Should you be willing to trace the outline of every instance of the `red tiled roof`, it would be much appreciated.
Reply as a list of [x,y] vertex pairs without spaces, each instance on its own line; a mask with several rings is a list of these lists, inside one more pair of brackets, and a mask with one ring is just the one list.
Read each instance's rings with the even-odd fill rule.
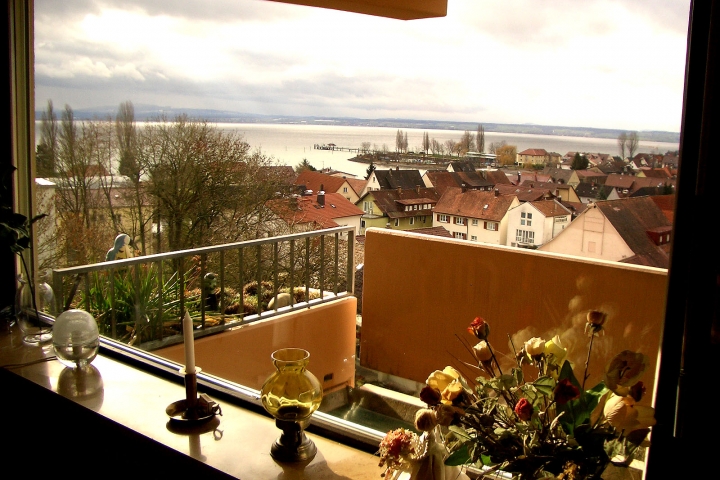
[[333,193],[338,192],[347,179],[330,175],[314,171],[305,170],[295,179],[294,184],[297,185],[305,185],[305,188],[314,192],[320,191],[322,185],[325,192],[329,192]]
[[459,188],[448,188],[435,207],[435,213],[439,213],[495,221],[501,221],[510,206],[515,199],[515,195],[497,195],[493,192],[473,190],[469,190],[464,192]]
[[495,188],[501,195],[516,195],[521,202],[533,201],[555,197],[554,196],[551,189],[545,188],[533,188],[526,186],[502,185],[497,184]]
[[272,211],[291,225],[307,223],[316,223],[325,228],[339,225],[334,220],[336,219],[363,215],[363,211],[338,193],[326,193],[324,207],[321,207],[317,200],[317,195],[310,195],[269,201],[267,205]]
[[540,201],[534,201],[529,203],[533,206],[546,217],[551,217],[568,215],[572,212],[559,203],[553,200],[542,200]]
[[382,213],[387,215],[393,218],[407,216],[419,215],[423,212],[430,213],[430,210],[417,210],[406,212],[401,208],[402,206],[398,201],[407,200],[411,200],[424,199],[433,206],[440,196],[434,188],[418,188],[414,189],[395,189],[375,190],[367,194],[372,196],[376,204]]
[[675,205],[676,200],[675,195],[656,195],[650,197],[660,209],[669,221],[672,223],[674,219],[674,215]]
[[527,149],[523,151],[518,153],[518,155],[541,156],[546,156],[548,152],[544,149]]

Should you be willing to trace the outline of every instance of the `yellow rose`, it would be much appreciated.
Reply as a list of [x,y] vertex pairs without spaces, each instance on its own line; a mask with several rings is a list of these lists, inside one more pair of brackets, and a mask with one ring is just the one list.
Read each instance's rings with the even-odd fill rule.
[[552,358],[551,363],[560,367],[564,361],[567,354],[567,350],[561,346],[561,342],[559,337],[557,335],[545,343],[544,352],[547,358]]
[[613,358],[607,366],[605,372],[604,380],[607,387],[618,395],[625,396],[630,394],[630,388],[637,383],[640,377],[646,369],[650,358],[641,353],[636,353],[629,350],[626,350],[621,352]]
[[489,361],[492,357],[492,353],[486,341],[481,341],[476,344],[473,348],[477,360],[481,362],[485,362]]
[[534,337],[524,343],[526,353],[532,357],[537,357],[543,355],[545,348],[545,340],[538,337]]
[[459,396],[464,390],[462,383],[458,380],[455,380],[448,385],[441,393],[441,403],[448,405],[452,404],[453,400]]
[[604,410],[604,414],[609,424],[619,430],[624,430],[628,432],[649,427],[655,425],[656,421],[654,417],[654,409],[651,407],[636,405],[633,397],[613,395],[605,403]]
[[460,375],[458,371],[449,366],[442,371],[437,370],[431,373],[429,377],[427,378],[426,383],[429,386],[436,389],[441,392],[452,382],[458,379]]

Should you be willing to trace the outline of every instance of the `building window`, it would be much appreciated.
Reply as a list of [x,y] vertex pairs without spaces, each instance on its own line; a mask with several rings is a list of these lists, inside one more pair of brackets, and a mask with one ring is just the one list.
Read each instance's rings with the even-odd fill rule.
[[466,234],[459,232],[454,232],[454,238],[459,239],[466,239]]
[[472,235],[471,237],[471,241],[477,242],[475,241],[477,241],[477,237],[476,235]]
[[361,228],[365,228],[366,227],[366,223],[365,220],[361,220]]
[[399,219],[395,219],[394,224],[394,226],[398,227],[399,225]]
[[343,187],[343,193],[347,193],[348,191],[348,187]]
[[363,204],[363,210],[367,213],[369,210],[369,203],[368,201],[364,201]]
[[409,222],[410,225],[414,225],[415,221],[415,217],[410,217]]
[[478,226],[478,221],[479,223],[478,219],[472,219],[472,226]]
[[523,225],[531,226],[532,224],[532,213],[528,213],[522,212],[521,215],[521,220],[520,224]]
[[454,223],[458,225],[465,225],[465,218],[463,217],[454,217]]
[[437,217],[438,222],[447,223],[449,223],[449,219],[448,215],[440,214],[438,214]]
[[493,231],[497,231],[498,229],[498,223],[496,222],[485,222],[485,229],[488,230]]
[[516,240],[518,244],[534,244],[534,232],[532,231],[516,229]]

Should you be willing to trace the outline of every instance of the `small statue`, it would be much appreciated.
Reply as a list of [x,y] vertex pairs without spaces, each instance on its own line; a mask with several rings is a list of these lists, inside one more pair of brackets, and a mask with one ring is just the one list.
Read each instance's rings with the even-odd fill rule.
[[120,259],[133,258],[134,256],[132,247],[130,245],[130,239],[129,235],[125,234],[119,234],[115,239],[114,243],[114,247],[109,250],[106,255],[106,261],[118,260]]
[[217,275],[211,272],[207,272],[203,279],[203,294],[205,297],[205,304],[208,310],[214,311],[218,310],[218,295],[215,291],[217,287]]

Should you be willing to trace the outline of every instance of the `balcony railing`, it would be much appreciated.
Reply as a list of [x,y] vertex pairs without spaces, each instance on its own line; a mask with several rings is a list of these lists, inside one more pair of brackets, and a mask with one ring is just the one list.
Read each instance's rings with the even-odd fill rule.
[[95,315],[102,335],[150,350],[167,344],[168,337],[178,338],[182,316],[188,311],[199,329],[198,336],[222,330],[354,294],[354,227],[338,227],[323,230],[145,256],[54,270],[52,278],[56,313],[71,308],[82,308]]

